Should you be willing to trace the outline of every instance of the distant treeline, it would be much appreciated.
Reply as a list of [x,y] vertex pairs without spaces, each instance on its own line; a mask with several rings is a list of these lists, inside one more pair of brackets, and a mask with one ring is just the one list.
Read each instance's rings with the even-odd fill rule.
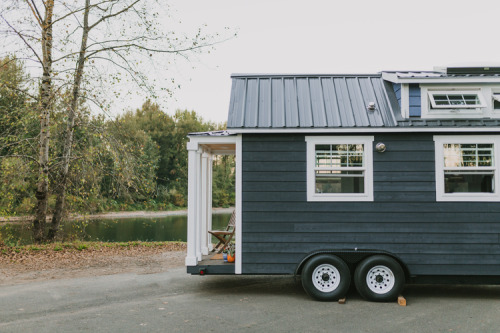
[[[224,129],[226,125],[205,121],[193,111],[179,110],[173,115],[166,114],[159,105],[148,100],[139,109],[126,111],[115,119],[103,113],[95,114],[85,107],[80,109],[74,127],[73,153],[69,171],[66,203],[68,211],[90,213],[102,211],[135,210],[139,209],[164,210],[187,206],[187,154],[186,145],[188,133]],[[40,120],[34,102],[25,88],[27,76],[19,62],[0,59],[3,64],[0,68],[0,215],[32,214],[36,203],[36,187],[39,170],[38,158],[39,150],[37,138],[40,134]],[[64,133],[66,98],[65,93],[61,91],[51,115],[49,180],[50,184],[49,211],[55,207],[55,192],[60,181],[57,177]],[[214,161],[213,176],[213,206],[234,205],[234,156],[221,156]]]

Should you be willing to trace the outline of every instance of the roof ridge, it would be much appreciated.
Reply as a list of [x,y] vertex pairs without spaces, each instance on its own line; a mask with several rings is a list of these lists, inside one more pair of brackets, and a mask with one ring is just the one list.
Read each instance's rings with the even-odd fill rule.
[[381,77],[383,73],[379,72],[381,73],[361,74],[310,74],[304,73],[300,74],[286,73],[235,73],[231,74],[231,78],[268,78],[275,77],[279,78],[284,77],[292,77],[290,78],[299,77],[305,77],[303,78],[312,77]]

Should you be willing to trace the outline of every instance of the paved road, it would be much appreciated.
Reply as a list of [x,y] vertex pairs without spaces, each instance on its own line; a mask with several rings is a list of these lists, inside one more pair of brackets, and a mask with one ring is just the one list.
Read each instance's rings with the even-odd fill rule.
[[406,288],[407,307],[401,307],[394,303],[382,304],[363,301],[353,291],[349,294],[346,305],[311,301],[292,277],[263,276],[253,277],[237,276],[188,276],[182,268],[163,273],[146,275],[124,274],[91,278],[78,278],[0,287],[0,332],[231,332],[236,331],[259,332],[500,332],[500,286],[463,287],[455,286],[414,286]]

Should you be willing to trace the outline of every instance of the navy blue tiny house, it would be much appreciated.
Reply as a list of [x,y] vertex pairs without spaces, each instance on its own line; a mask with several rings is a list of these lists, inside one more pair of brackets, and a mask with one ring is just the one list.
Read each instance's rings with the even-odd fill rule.
[[[476,283],[500,284],[500,68],[460,68],[456,67],[427,72],[386,72],[368,75],[233,75],[227,132],[193,133],[188,144],[189,156],[188,249],[186,263],[188,272],[194,274],[298,274],[308,295],[319,300],[334,300],[344,296],[352,282],[364,298],[375,301],[385,301],[397,298],[405,283],[431,282]],[[211,229],[211,160],[217,154],[236,154],[236,220],[234,232],[236,259],[234,265],[213,260],[212,244],[207,231]]]

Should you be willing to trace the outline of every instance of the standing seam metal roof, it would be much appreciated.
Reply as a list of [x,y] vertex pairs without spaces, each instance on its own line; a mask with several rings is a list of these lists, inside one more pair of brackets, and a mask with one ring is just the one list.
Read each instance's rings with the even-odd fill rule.
[[[380,73],[372,75],[232,75],[232,85],[227,129],[246,128],[325,128],[348,127],[393,127],[397,126],[391,102]],[[375,111],[368,110],[366,106],[371,102],[375,102]]]

